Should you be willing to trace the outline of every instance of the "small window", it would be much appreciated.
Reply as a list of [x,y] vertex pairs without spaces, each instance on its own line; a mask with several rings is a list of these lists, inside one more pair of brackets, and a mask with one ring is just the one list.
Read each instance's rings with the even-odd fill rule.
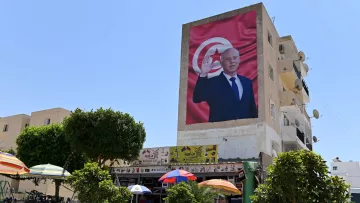
[[48,117],[46,120],[45,118],[44,125],[49,125],[50,123],[50,119]]
[[270,100],[270,114],[272,118],[276,120],[276,108],[275,103]]
[[25,123],[25,128],[29,127],[29,126],[28,122],[26,125]]
[[334,171],[338,169],[338,167],[337,166],[333,166],[333,169]]
[[279,50],[280,54],[285,54],[285,49],[284,45],[280,44],[279,46]]
[[5,124],[3,128],[3,132],[7,132],[8,130],[8,124]]
[[272,47],[272,35],[269,31],[268,33],[268,41]]
[[274,71],[271,65],[269,65],[269,76],[272,81],[274,81]]

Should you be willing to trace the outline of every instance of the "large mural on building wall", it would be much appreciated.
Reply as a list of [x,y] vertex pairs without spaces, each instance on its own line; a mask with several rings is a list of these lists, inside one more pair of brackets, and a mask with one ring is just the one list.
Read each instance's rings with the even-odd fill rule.
[[257,40],[256,17],[256,10],[246,13],[200,25],[194,26],[190,28],[188,72],[187,106],[186,111],[186,125],[201,123],[217,122],[241,119],[258,118],[258,103]]

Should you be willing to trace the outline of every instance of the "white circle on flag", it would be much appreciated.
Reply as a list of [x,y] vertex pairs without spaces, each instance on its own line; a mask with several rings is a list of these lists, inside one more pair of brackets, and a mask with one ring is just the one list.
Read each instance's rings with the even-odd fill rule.
[[[195,73],[199,75],[201,71],[201,69],[198,65],[199,55],[204,48],[208,45],[211,44],[215,44],[209,48],[206,52],[204,56],[209,55],[209,56],[213,55],[216,51],[217,50],[221,53],[225,50],[233,47],[231,43],[226,39],[222,37],[215,37],[207,40],[200,44],[200,45],[196,50],[193,57],[192,64]],[[211,72],[208,74],[208,78],[210,78],[219,75],[222,71],[223,70],[221,66],[220,61],[217,61],[217,60],[213,62],[211,57],[210,56],[211,63],[214,63],[214,67],[213,67]],[[203,61],[204,59],[206,57],[203,57]],[[202,60],[201,63],[202,65]]]

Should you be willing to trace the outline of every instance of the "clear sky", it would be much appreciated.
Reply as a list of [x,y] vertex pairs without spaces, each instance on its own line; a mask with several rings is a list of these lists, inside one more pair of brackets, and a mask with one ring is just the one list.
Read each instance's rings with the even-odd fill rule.
[[[26,1],[0,1],[0,8],[0,117],[57,107],[73,110],[77,107],[89,110],[93,108],[108,107],[130,113],[135,119],[145,123],[147,134],[146,147],[176,145],[181,33],[182,24],[250,5],[259,2],[248,0],[172,0],[141,0],[123,1],[119,0],[107,1],[77,0],[47,1],[31,0]],[[357,105],[360,91],[357,85],[360,72],[359,66],[360,28],[360,2],[355,0],[333,1],[317,0],[309,1],[270,0],[263,2],[271,17],[275,16],[275,24],[280,35],[292,35],[299,50],[303,50],[309,58],[307,62],[310,68],[309,75],[306,79],[310,92],[311,102],[307,107],[310,115],[313,108],[319,109],[322,116],[319,120],[313,120],[313,134],[321,140],[313,146],[328,162],[337,155],[343,160],[360,160],[358,124],[360,111]]]

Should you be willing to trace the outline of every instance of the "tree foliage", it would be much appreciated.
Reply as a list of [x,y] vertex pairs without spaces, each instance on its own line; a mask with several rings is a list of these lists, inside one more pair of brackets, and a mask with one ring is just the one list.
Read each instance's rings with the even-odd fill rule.
[[77,108],[70,116],[64,120],[64,126],[67,138],[77,150],[85,153],[92,161],[97,162],[99,166],[103,166],[107,160],[122,159],[128,161],[135,160],[138,156],[139,152],[142,148],[145,141],[146,134],[142,123],[136,122],[133,117],[126,113],[124,113],[110,109],[103,109],[101,108],[95,111],[91,111],[87,112]]
[[171,187],[172,188],[167,189],[167,197],[163,199],[167,202],[176,203],[190,203],[188,202],[197,203],[213,203],[217,196],[217,194],[212,190],[208,187],[205,186],[199,187],[197,183],[193,181],[189,181],[191,182],[182,182]]
[[29,167],[41,164],[51,164],[62,167],[68,162],[68,166],[66,168],[70,173],[75,170],[83,167],[85,160],[83,156],[79,154],[74,152],[71,148],[70,143],[66,141],[63,126],[60,124],[51,124],[53,125],[28,127],[23,130],[18,137],[16,141],[17,145],[17,157],[22,161]]
[[298,151],[293,151],[282,153],[276,158],[274,159],[274,163],[268,167],[268,175],[265,184],[261,184],[255,191],[255,195],[251,197],[253,203],[305,203],[312,203],[316,202],[320,203],[331,202],[343,203],[348,202],[350,195],[348,190],[349,186],[341,178],[332,176],[329,175],[328,168],[321,156],[309,151],[302,150]]
[[75,171],[67,180],[67,181],[75,190],[78,194],[78,198],[81,202],[102,203],[127,203],[132,195],[130,191],[126,188],[122,187],[118,188],[114,185],[111,179],[109,172],[100,168],[97,163],[87,163],[83,169]]
[[16,156],[16,152],[13,148],[9,148],[11,149],[5,150],[3,152],[11,154],[15,156]]

